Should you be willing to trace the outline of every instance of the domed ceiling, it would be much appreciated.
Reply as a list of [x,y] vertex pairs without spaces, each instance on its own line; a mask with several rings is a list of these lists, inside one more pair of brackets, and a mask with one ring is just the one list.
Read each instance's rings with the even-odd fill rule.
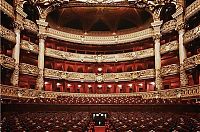
[[140,9],[125,7],[74,7],[70,8],[67,8],[57,9],[52,12],[48,15],[47,20],[49,22],[49,26],[55,29],[63,29],[61,30],[70,29],[75,29],[80,30],[84,32],[97,31],[105,31],[116,32],[120,30],[129,29],[136,29],[140,30],[149,27],[152,20],[151,14],[143,9],[144,10]]

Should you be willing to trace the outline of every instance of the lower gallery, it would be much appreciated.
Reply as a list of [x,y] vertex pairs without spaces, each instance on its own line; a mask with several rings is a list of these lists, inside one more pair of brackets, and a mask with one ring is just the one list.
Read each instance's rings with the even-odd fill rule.
[[0,60],[1,74],[1,82],[0,86],[1,96],[1,123],[0,131],[5,132],[200,132],[200,0],[1,0],[0,8],[1,12],[0,36],[1,36]]

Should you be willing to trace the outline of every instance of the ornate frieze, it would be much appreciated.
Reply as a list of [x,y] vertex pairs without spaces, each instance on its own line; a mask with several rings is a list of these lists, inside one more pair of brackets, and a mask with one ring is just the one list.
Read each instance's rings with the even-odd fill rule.
[[191,41],[192,41],[197,38],[200,37],[200,25],[198,25],[198,26],[191,30],[187,31],[184,35],[184,42],[185,44]]
[[1,25],[0,26],[0,33],[1,37],[2,37],[10,41],[15,43],[16,41],[15,33],[12,31],[6,28]]
[[145,99],[160,98],[178,98],[183,97],[181,98],[188,97],[199,96],[200,94],[200,85],[184,87],[179,88],[171,89],[156,91],[146,92],[130,93],[104,94],[96,94],[74,93],[58,92],[46,91],[42,91],[24,88],[15,87],[11,86],[4,85],[0,85],[1,95],[2,96],[18,97],[33,98],[41,98],[41,96],[44,98],[57,98],[58,96],[62,96],[81,97],[116,97],[139,96],[143,96],[141,97]]
[[39,90],[43,90],[44,84],[44,69],[38,69],[38,76],[36,82],[36,88]]
[[47,28],[47,33],[48,37],[50,37],[63,40],[66,41],[83,44],[103,45],[108,45],[121,44],[129,42],[132,42],[148,38],[152,37],[153,33],[152,29],[151,28],[140,31],[137,32],[120,35],[117,36],[117,43],[116,40],[116,36],[87,36],[89,35],[85,36],[84,35],[84,39],[83,39],[83,35],[68,33],[61,31],[50,28]]
[[16,17],[15,16],[13,7],[4,0],[0,0],[0,10],[2,11],[12,18]]
[[161,69],[156,69],[156,76],[155,80],[156,90],[158,90],[158,91],[162,89],[163,88],[162,81],[161,73]]
[[26,19],[24,21],[24,27],[25,29],[35,33],[38,33],[38,27],[33,21]]
[[17,63],[15,63],[15,68],[12,74],[11,79],[11,84],[14,86],[18,86],[19,80],[19,64]]
[[163,45],[161,45],[160,49],[160,53],[163,54],[171,51],[178,50],[178,45],[179,45],[177,40],[173,41],[172,41]]
[[37,76],[39,71],[38,67],[33,65],[22,63],[20,63],[20,71],[22,74],[26,74],[33,75]]
[[196,54],[198,55],[195,55],[185,59],[184,62],[183,67],[184,65],[184,69],[190,69],[195,67],[200,64],[200,54]]
[[163,66],[161,69],[161,76],[165,76],[177,74],[179,71],[179,66],[176,64],[170,64],[172,65]]
[[155,76],[155,69],[149,69],[145,70],[137,71],[132,72],[132,79],[143,79],[154,78]]
[[25,50],[27,50],[31,52],[38,53],[39,49],[38,50],[38,45],[35,44],[31,42],[25,40],[21,40],[21,42],[20,47]]
[[15,67],[15,59],[11,57],[1,54],[0,55],[0,65],[4,66],[5,67],[10,69],[14,69]]
[[167,33],[175,29],[176,27],[176,20],[171,20],[166,22],[162,25],[161,29],[161,33]]
[[199,11],[200,11],[200,0],[195,0],[192,4],[187,7],[185,13],[185,19],[188,19],[192,16]]

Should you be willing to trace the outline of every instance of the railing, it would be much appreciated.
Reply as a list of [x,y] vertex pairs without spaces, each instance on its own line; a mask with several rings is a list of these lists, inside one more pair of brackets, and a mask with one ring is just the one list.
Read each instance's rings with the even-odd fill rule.
[[44,91],[29,89],[22,88],[11,86],[4,85],[0,85],[1,95],[2,96],[18,97],[31,98],[57,98],[58,96],[62,96],[81,97],[119,97],[138,96],[143,96],[141,97],[145,99],[160,98],[180,98],[196,96],[200,96],[200,86],[198,85],[194,86],[190,86],[179,88],[156,91],[146,92],[127,93],[123,93],[101,94],[95,94],[77,93],[72,93],[60,92]]
[[114,36],[115,35],[109,36],[85,36],[77,34],[68,33],[61,31],[50,28],[47,28],[47,32],[46,34],[50,37],[63,40],[66,41],[77,43],[85,44],[102,45],[111,45],[124,43],[136,41],[152,37],[153,35],[153,30],[151,28],[136,32],[122,35]]
[[185,59],[184,62],[184,68],[187,69],[191,69],[195,67],[200,64],[200,54],[196,54],[198,55],[195,55]]
[[1,25],[0,26],[0,36],[10,41],[15,43],[16,41],[15,33],[12,31],[6,28]]
[[38,67],[33,65],[22,63],[20,63],[20,72],[24,73],[22,74],[27,74],[37,76],[39,71]]
[[190,5],[186,8],[185,15],[185,19],[188,19],[192,16],[199,11],[200,11],[200,0],[197,0],[195,1]]
[[[154,56],[154,49],[152,48],[147,49],[133,52],[123,53],[115,54],[101,55],[97,55],[83,54],[73,53],[57,50],[49,48],[46,48],[45,51],[45,55],[50,57],[67,60],[83,62],[112,62],[127,61],[132,60],[145,58]],[[168,52],[173,51],[178,49],[178,42],[176,41],[172,41],[161,46],[161,54],[167,53]],[[28,41],[22,40],[21,44],[21,48],[25,50],[27,50],[31,52],[38,53],[38,45],[35,44]]]
[[15,17],[14,12],[14,11],[13,7],[4,0],[1,0],[0,3],[0,10],[2,11],[12,18],[14,18]]
[[161,28],[161,33],[167,33],[175,29],[176,27],[176,20],[171,20],[163,24],[163,26]]
[[10,69],[14,69],[15,67],[15,59],[11,57],[1,54],[0,55],[0,65],[4,66],[5,67]]
[[38,33],[38,28],[36,24],[32,21],[27,19],[25,19],[24,22],[24,28],[32,32],[37,33]]
[[163,66],[161,69],[161,76],[165,76],[177,74],[179,71],[179,66],[176,64],[170,64],[172,65]]
[[198,25],[198,26],[191,30],[187,31],[184,35],[184,42],[185,44],[192,41],[197,38],[200,37],[200,25]]

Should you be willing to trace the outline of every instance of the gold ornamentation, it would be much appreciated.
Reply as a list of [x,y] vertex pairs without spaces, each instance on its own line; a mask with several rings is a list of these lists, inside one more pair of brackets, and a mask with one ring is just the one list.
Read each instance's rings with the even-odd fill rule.
[[39,39],[41,39],[45,40],[47,37],[47,35],[45,34],[39,34],[38,37],[39,35]]
[[39,69],[38,76],[36,82],[36,88],[39,90],[43,90],[44,82],[44,73],[43,69]]
[[200,25],[198,25],[198,26],[191,30],[187,31],[184,35],[184,44],[185,44],[192,41],[197,38],[200,37]]
[[15,65],[15,69],[14,70],[11,78],[11,82],[13,86],[18,86],[19,80],[19,65],[17,62]]
[[156,90],[161,90],[163,86],[162,84],[161,71],[160,69],[156,69],[156,76],[155,80]]
[[178,24],[176,29],[177,31],[181,30],[185,28],[185,24],[183,23],[179,23],[181,24]]
[[4,66],[5,67],[10,69],[14,69],[15,67],[15,59],[5,55],[1,54],[0,55],[0,65]]
[[10,41],[15,43],[16,41],[15,33],[12,31],[6,28],[1,25],[0,26],[0,36]]
[[155,34],[153,37],[154,42],[156,40],[160,40],[160,39],[162,35],[160,34]]
[[35,33],[38,33],[38,28],[36,24],[32,21],[27,19],[25,19],[24,22],[24,27],[25,29]]
[[14,11],[13,7],[4,0],[0,0],[0,10],[2,11],[12,18],[14,18],[15,17],[14,12]]
[[176,27],[176,20],[173,19],[173,20],[168,21],[163,24],[161,29],[161,33],[167,33],[175,29]]
[[27,50],[31,52],[38,53],[39,49],[38,50],[38,45],[35,44],[31,42],[25,40],[21,40],[20,47],[25,50]]
[[195,14],[199,11],[200,11],[200,1],[199,0],[195,0],[192,4],[187,7],[185,13],[185,18],[186,20],[193,16]]
[[177,74],[179,71],[179,66],[176,64],[170,64],[172,65],[163,66],[161,69],[161,76],[167,76]]
[[32,65],[23,63],[20,63],[20,72],[22,72],[24,74],[34,75],[37,76],[39,71],[37,66]]
[[177,40],[173,41],[172,41],[163,45],[161,45],[160,50],[161,54],[162,54],[176,50],[178,50],[178,47],[179,45]]
[[13,27],[17,30],[23,30],[24,29],[23,25],[16,21],[13,23]]
[[200,54],[196,54],[198,55],[195,55],[185,59],[183,64],[184,68],[184,69],[189,70],[187,69],[191,69],[195,67],[200,64]]
[[180,64],[180,82],[181,86],[185,86],[188,85],[188,78],[184,68],[184,65],[182,64]]

